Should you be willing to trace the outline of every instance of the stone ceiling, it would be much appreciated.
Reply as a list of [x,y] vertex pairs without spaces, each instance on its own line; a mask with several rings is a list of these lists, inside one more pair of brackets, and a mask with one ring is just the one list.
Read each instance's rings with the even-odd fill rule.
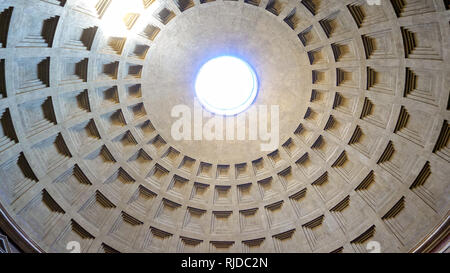
[[[448,218],[450,162],[449,136],[450,100],[449,3],[445,0],[381,0],[381,5],[371,5],[361,0],[166,0],[139,0],[141,10],[116,19],[127,27],[126,35],[109,35],[103,20],[112,4],[110,0],[0,0],[0,210],[24,243],[36,251],[67,252],[67,243],[77,241],[82,252],[367,252],[368,242],[379,242],[382,252],[413,252],[425,238]],[[197,70],[207,59],[226,54],[243,57],[256,69],[261,87],[255,105],[280,105],[280,142],[276,150],[260,151],[258,141],[177,141],[171,137],[171,108],[180,104],[192,106],[194,99],[193,84]]]

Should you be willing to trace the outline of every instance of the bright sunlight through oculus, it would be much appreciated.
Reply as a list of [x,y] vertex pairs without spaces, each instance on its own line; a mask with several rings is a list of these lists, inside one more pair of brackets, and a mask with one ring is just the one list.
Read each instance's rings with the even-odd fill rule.
[[197,97],[201,104],[209,111],[219,115],[235,115],[247,109],[254,101],[258,91],[258,82],[256,74],[249,64],[238,58],[230,56],[222,56],[210,60],[202,66],[197,76],[195,84],[195,89]]

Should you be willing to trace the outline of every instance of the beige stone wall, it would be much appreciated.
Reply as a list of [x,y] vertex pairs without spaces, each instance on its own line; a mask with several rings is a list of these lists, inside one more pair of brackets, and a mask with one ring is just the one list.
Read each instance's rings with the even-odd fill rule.
[[[381,0],[381,6],[369,6],[366,1],[344,0],[215,0],[166,0],[158,10],[152,10],[153,0],[143,0],[145,7],[138,16],[128,17],[129,34],[123,37],[108,37],[102,27],[102,20],[111,0],[0,0],[0,202],[5,212],[42,251],[65,252],[68,241],[79,241],[82,252],[366,252],[369,241],[380,242],[381,252],[408,252],[449,216],[449,76],[449,27],[450,13],[447,0]],[[201,63],[212,57],[225,54],[244,56],[254,67],[262,85],[255,105],[280,104],[280,147],[272,152],[260,152],[258,142],[204,142],[176,141],[170,137],[170,109],[177,104],[192,105],[194,76]]]

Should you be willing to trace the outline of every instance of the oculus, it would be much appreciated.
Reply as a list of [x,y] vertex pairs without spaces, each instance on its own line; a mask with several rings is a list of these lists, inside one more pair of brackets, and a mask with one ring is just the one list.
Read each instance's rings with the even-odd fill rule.
[[195,90],[197,98],[205,109],[215,114],[222,115],[234,115],[242,112],[248,108],[254,101],[258,92],[258,82],[256,74],[252,67],[246,62],[238,58],[231,56],[219,56],[208,61],[200,68],[195,81]]

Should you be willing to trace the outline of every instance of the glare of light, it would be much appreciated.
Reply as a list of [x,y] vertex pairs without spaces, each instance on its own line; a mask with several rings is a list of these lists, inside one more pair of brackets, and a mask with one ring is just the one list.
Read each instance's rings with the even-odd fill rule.
[[208,111],[221,115],[235,115],[247,109],[253,102],[256,97],[258,90],[258,82],[256,74],[253,69],[249,64],[238,58],[230,56],[221,56],[210,60],[202,66],[198,73],[195,83],[195,90],[197,97],[200,102]]
[[143,11],[152,13],[160,6],[160,2],[158,1],[153,2],[145,11],[144,6],[142,0],[113,0],[108,7],[105,13],[102,17],[101,22],[101,27],[105,36],[126,37],[130,32],[127,28],[125,24],[124,20],[127,15],[132,13],[142,15]]

